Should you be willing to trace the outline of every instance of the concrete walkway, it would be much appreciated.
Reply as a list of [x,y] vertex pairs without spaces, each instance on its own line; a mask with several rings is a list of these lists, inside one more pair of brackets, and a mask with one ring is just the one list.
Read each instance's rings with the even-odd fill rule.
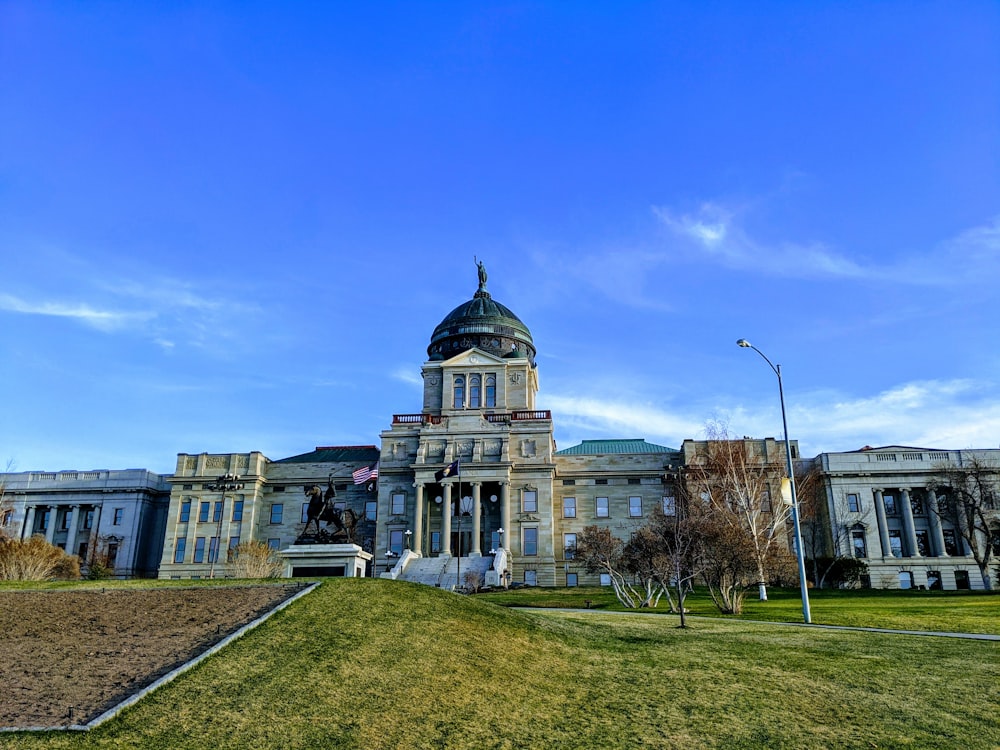
[[[739,619],[740,620],[692,615],[687,615],[685,619],[733,622],[830,630],[843,630],[868,632],[897,635],[926,636],[1000,642],[1000,635],[990,634],[945,632],[934,631],[905,630],[869,627],[817,624]],[[563,612],[587,614],[603,614],[633,616],[663,617],[675,616],[665,612],[659,613],[644,611],[623,611],[592,609],[525,607],[516,607],[515,609],[538,612]]]

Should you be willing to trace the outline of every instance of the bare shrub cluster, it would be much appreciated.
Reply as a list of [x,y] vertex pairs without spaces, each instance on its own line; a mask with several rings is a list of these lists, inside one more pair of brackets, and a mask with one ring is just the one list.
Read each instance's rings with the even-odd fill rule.
[[276,554],[275,550],[264,542],[258,541],[249,541],[241,543],[230,551],[229,571],[234,578],[275,578],[280,577],[283,571],[283,564]]
[[37,581],[60,579],[67,580],[78,579],[80,575],[80,559],[49,543],[39,534],[24,540],[0,537],[0,580]]

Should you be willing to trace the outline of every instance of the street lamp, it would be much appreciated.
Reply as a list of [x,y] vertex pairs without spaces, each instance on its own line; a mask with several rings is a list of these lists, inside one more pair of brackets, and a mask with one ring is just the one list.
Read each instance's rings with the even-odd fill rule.
[[739,347],[752,349],[760,355],[777,376],[784,433],[788,478],[791,494],[791,501],[794,532],[794,538],[800,583],[803,617],[806,624],[811,623],[811,617],[807,584],[799,514],[799,507],[797,498],[791,449],[788,430],[782,380],[781,366],[773,364],[767,356],[745,339],[740,338],[736,343]]
[[406,538],[406,549],[409,550],[411,549],[410,542],[413,533],[411,529],[407,529],[404,533]]
[[460,589],[461,576],[460,567],[461,569],[462,546],[462,521],[463,517],[471,517],[473,506],[473,497],[466,496],[461,498],[458,504],[458,540],[456,578],[456,590]]
[[217,478],[217,482],[206,486],[211,491],[220,491],[222,494],[221,506],[219,510],[219,515],[217,528],[216,547],[214,558],[209,549],[210,563],[209,578],[214,578],[215,563],[221,552],[221,545],[222,539],[221,535],[223,519],[225,511],[224,505],[226,492],[236,492],[244,488],[240,475],[238,475],[228,473]]

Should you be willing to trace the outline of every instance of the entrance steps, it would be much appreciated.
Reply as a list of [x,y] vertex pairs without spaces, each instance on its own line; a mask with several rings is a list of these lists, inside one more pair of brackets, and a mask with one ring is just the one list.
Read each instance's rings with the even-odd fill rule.
[[463,557],[459,559],[455,557],[445,557],[415,558],[410,560],[403,571],[399,574],[398,579],[452,590],[456,588],[456,581],[461,577],[459,588],[464,587],[464,579],[468,571],[475,571],[480,574],[481,580],[485,577],[485,573],[491,568],[493,561],[492,554],[477,558]]

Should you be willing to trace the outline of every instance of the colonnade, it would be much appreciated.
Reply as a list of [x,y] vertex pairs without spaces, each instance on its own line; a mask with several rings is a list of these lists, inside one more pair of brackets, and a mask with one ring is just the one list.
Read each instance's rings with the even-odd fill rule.
[[[418,480],[415,484],[415,498],[413,524],[413,550],[423,555],[429,555],[431,548],[431,529],[424,525],[429,516],[426,508],[425,485],[438,486],[435,482],[426,482]],[[459,485],[459,480],[439,483],[442,489],[441,500],[442,512],[440,557],[453,555],[451,540],[452,526],[452,516],[462,512],[458,506],[462,497],[454,497],[453,487]],[[482,514],[483,505],[482,492],[483,480],[474,479],[470,481],[462,480],[460,484],[472,487],[472,507],[470,519],[472,523],[472,544],[468,554],[474,557],[482,556]],[[501,535],[501,544],[509,553],[510,522],[511,518],[510,505],[510,481],[500,480],[500,528],[507,532]]]

